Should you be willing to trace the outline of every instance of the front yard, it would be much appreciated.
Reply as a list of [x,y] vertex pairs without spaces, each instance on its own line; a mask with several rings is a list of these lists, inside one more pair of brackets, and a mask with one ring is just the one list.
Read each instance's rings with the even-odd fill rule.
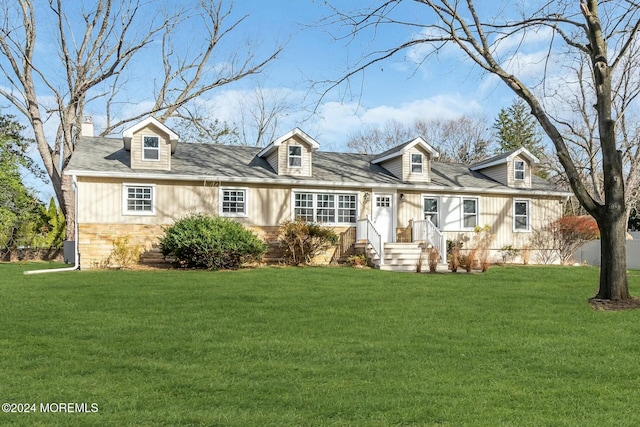
[[[586,300],[596,292],[598,271],[588,267],[494,267],[485,274],[408,274],[344,268],[263,268],[233,272],[163,271],[93,271],[24,276],[22,270],[48,267],[42,264],[0,264],[0,401],[37,404],[36,413],[1,413],[0,425],[223,425],[228,426],[283,425],[481,425],[640,425],[640,311],[602,312],[592,310]],[[40,403],[86,403],[90,413],[41,412]],[[640,296],[640,272],[630,272],[631,292]]]

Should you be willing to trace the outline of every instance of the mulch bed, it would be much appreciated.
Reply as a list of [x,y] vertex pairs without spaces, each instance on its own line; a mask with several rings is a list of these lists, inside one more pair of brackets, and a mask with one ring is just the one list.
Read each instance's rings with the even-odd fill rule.
[[600,299],[592,298],[588,300],[590,305],[594,310],[605,311],[616,311],[625,310],[640,309],[640,298],[633,297],[628,300],[612,300]]

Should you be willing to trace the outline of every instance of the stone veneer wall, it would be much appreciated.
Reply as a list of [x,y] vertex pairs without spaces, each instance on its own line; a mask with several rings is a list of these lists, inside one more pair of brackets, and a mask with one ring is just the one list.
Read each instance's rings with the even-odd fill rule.
[[[169,225],[120,224],[107,223],[98,224],[79,224],[79,249],[81,269],[88,269],[104,267],[106,262],[113,250],[114,238],[128,236],[130,245],[135,246],[141,246],[143,249],[142,260],[149,259],[155,263],[162,262],[162,257],[159,253],[159,239],[164,233],[163,228]],[[281,255],[281,250],[278,245],[278,235],[279,227],[275,226],[261,227],[247,226],[269,245],[269,249],[264,258],[265,263],[278,263]],[[335,247],[313,259],[315,264],[327,264],[331,262],[335,252]],[[334,230],[339,233],[347,227],[338,227]]]
[[113,249],[113,243],[115,238],[120,237],[129,236],[131,246],[139,245],[143,248],[143,252],[159,251],[159,237],[163,235],[163,227],[168,225],[117,224],[95,224],[79,224],[79,240],[78,242],[80,258],[80,268],[84,269],[97,268],[103,266]]

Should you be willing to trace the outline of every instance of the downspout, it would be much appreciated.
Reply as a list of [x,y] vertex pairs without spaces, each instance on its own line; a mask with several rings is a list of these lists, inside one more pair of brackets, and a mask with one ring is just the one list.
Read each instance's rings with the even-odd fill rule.
[[74,192],[74,197],[75,223],[74,227],[75,233],[75,244],[74,242],[75,250],[75,258],[73,267],[61,268],[53,269],[31,270],[23,272],[26,275],[48,273],[61,272],[79,270],[79,261],[78,244],[79,240],[78,229],[78,188],[76,175],[74,174],[72,177],[72,185]]

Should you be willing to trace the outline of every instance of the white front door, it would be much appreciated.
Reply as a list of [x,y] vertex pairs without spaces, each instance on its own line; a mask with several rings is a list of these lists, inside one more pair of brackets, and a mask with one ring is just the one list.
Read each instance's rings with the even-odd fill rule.
[[393,206],[394,199],[392,194],[377,194],[374,199],[373,208],[373,218],[372,223],[381,236],[382,242],[395,242],[393,220],[394,219]]

